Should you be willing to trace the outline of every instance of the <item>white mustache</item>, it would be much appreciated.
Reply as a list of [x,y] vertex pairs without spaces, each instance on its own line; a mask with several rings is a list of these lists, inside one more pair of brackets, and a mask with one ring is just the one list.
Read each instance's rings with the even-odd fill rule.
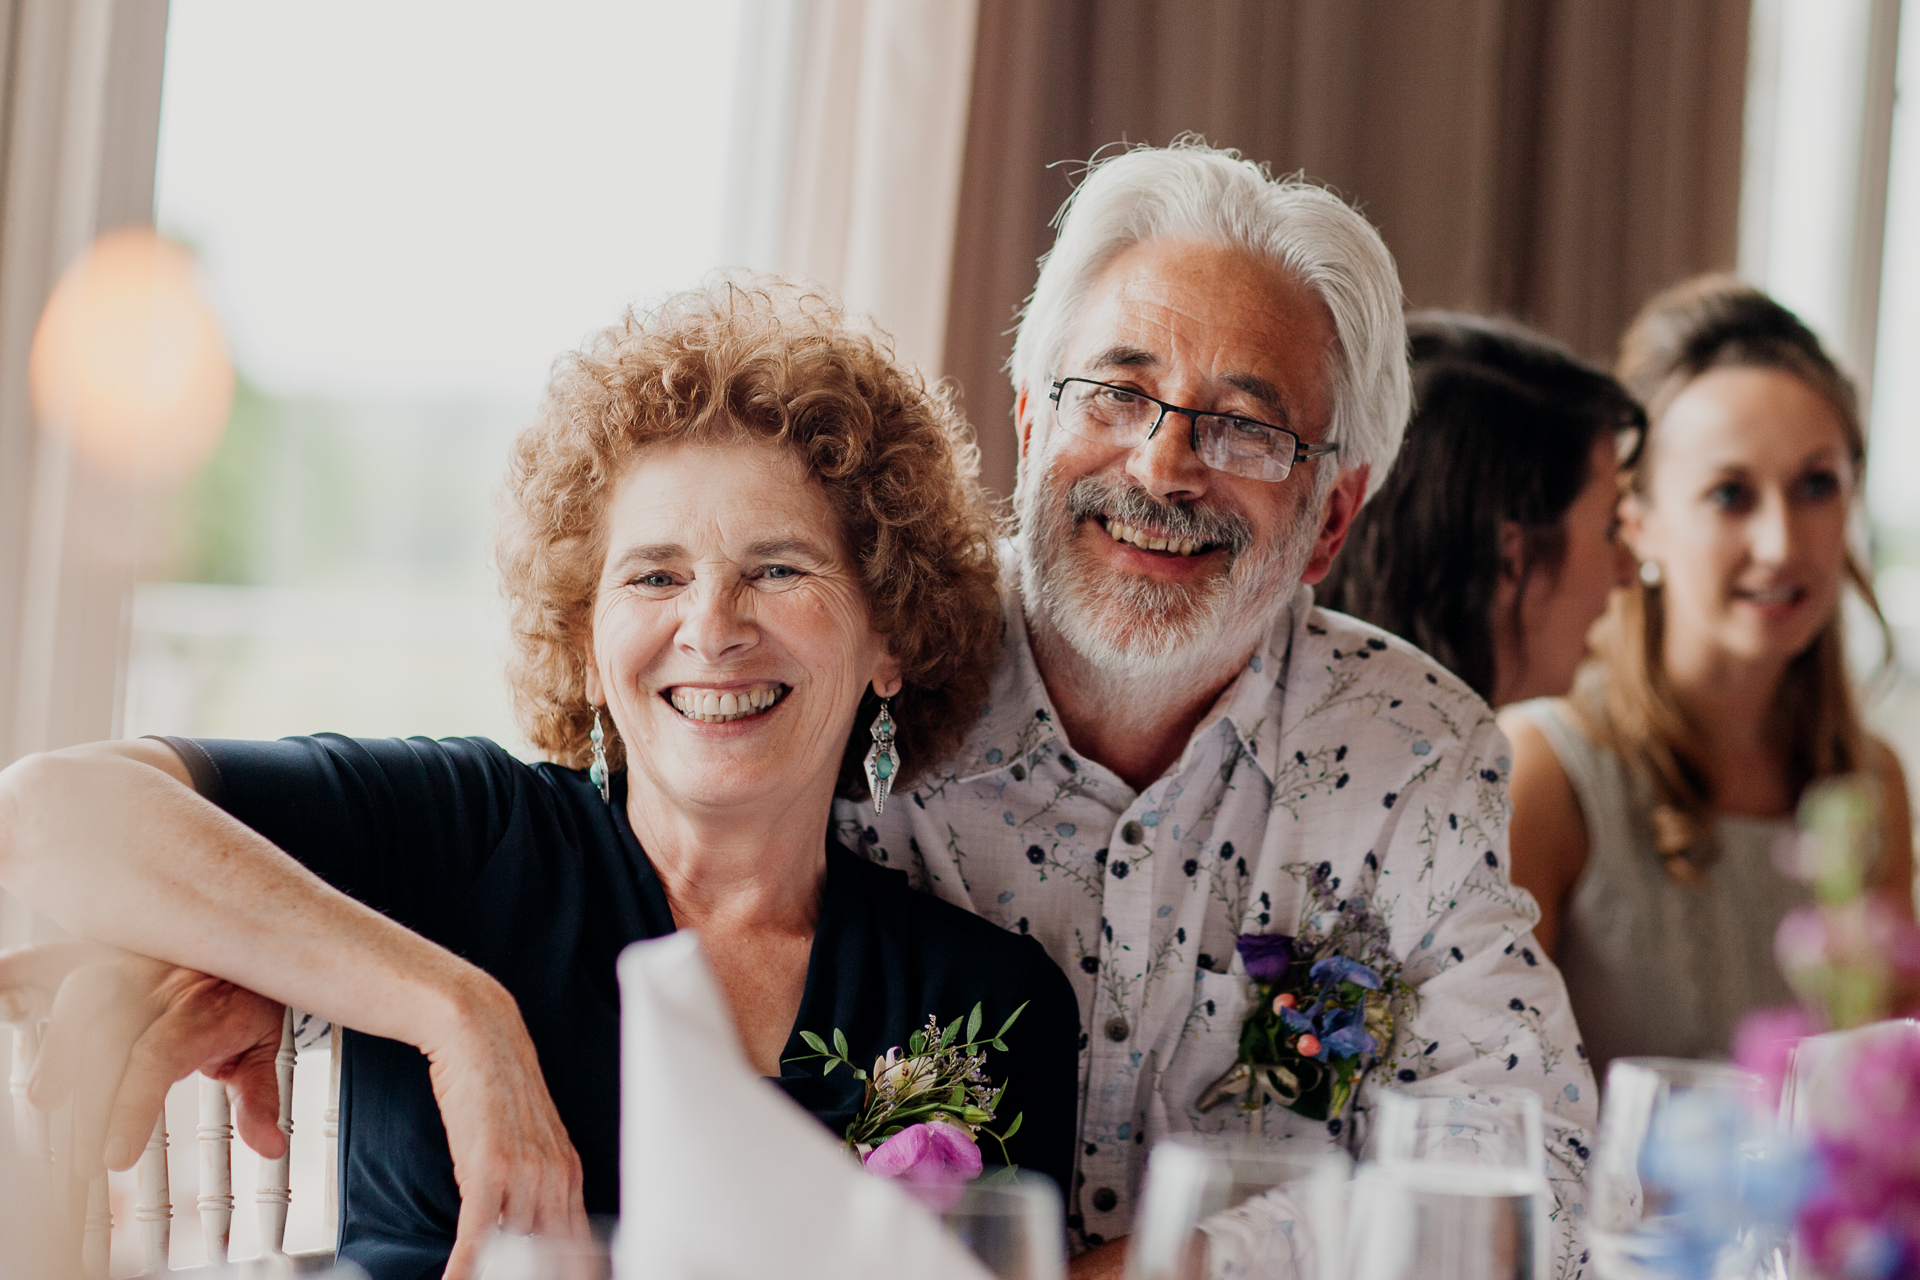
[[1236,559],[1252,544],[1251,523],[1245,516],[1218,508],[1161,503],[1134,486],[1089,476],[1072,483],[1064,499],[1067,512],[1076,522],[1098,515],[1130,525],[1152,527],[1169,538],[1190,541],[1199,545],[1221,545]]

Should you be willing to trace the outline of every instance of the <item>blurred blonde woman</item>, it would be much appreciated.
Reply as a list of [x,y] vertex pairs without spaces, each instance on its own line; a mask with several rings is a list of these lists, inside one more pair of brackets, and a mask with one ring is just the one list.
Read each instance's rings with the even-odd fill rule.
[[1571,697],[1519,703],[1500,717],[1513,745],[1513,874],[1541,903],[1538,937],[1562,967],[1595,1072],[1622,1055],[1722,1056],[1746,1011],[1791,1000],[1772,956],[1777,921],[1807,893],[1774,869],[1771,850],[1807,784],[1824,777],[1861,771],[1879,779],[1886,805],[1879,883],[1911,912],[1911,843],[1905,783],[1892,751],[1867,733],[1847,668],[1840,601],[1848,582],[1879,616],[1868,576],[1848,546],[1848,518],[1863,484],[1864,439],[1853,386],[1796,316],[1763,294],[1728,277],[1702,277],[1653,298],[1625,335],[1618,374],[1650,414],[1647,444],[1625,480],[1621,532],[1639,568],[1632,584],[1615,592]]

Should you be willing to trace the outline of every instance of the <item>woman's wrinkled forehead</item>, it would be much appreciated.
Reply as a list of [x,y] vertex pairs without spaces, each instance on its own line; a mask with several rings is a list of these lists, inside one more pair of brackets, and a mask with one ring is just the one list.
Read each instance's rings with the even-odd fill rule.
[[782,555],[804,556],[825,563],[844,564],[849,560],[841,520],[826,489],[798,451],[782,443],[743,433],[719,440],[680,441],[643,447],[624,463],[609,488],[602,516],[603,576],[636,559],[745,559]]

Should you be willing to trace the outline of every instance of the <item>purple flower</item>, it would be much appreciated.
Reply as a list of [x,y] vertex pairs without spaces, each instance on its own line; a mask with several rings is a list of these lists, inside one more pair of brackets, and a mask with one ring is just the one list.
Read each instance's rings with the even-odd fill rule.
[[884,1140],[865,1157],[864,1164],[867,1171],[879,1176],[917,1183],[955,1184],[975,1178],[982,1172],[983,1160],[978,1147],[965,1131],[951,1123],[920,1123],[908,1127]]
[[1310,976],[1315,982],[1331,983],[1347,981],[1368,989],[1378,990],[1381,986],[1381,979],[1375,971],[1367,966],[1345,956],[1335,955],[1318,960],[1310,969]]
[[1293,962],[1293,937],[1280,934],[1243,934],[1238,937],[1236,945],[1249,977],[1258,981],[1268,981],[1282,977]]
[[1349,1026],[1333,1032],[1322,1039],[1323,1049],[1334,1058],[1346,1058],[1365,1053],[1373,1053],[1376,1049],[1376,1040],[1361,1026]]

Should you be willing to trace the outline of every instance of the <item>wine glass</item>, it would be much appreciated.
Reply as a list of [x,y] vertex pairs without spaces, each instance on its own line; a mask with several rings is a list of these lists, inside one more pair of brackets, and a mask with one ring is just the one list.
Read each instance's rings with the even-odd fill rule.
[[1588,1237],[1596,1273],[1604,1280],[1644,1280],[1666,1276],[1745,1277],[1759,1267],[1772,1242],[1761,1237],[1741,1193],[1767,1129],[1761,1079],[1725,1063],[1653,1058],[1623,1058],[1611,1062],[1602,1100],[1598,1141],[1588,1172]]
[[1066,1244],[1060,1195],[1051,1179],[1031,1173],[1000,1171],[951,1188],[934,1207],[945,1227],[999,1280],[1066,1280]]
[[1375,1162],[1364,1166],[1355,1190],[1354,1275],[1372,1280],[1394,1280],[1402,1276],[1530,1278],[1545,1276],[1548,1261],[1547,1200],[1540,1101],[1530,1090],[1481,1090],[1428,1095],[1383,1089],[1378,1096],[1374,1118]]
[[1353,1214],[1348,1246],[1353,1260],[1350,1280],[1539,1280],[1542,1275],[1544,1182],[1527,1171],[1507,1166],[1414,1159],[1362,1164],[1353,1185]]
[[1148,1161],[1146,1189],[1129,1244],[1127,1280],[1201,1280],[1228,1275],[1256,1280],[1342,1280],[1345,1196],[1351,1164],[1338,1150],[1283,1152],[1259,1145],[1246,1136],[1179,1134],[1157,1142]]

